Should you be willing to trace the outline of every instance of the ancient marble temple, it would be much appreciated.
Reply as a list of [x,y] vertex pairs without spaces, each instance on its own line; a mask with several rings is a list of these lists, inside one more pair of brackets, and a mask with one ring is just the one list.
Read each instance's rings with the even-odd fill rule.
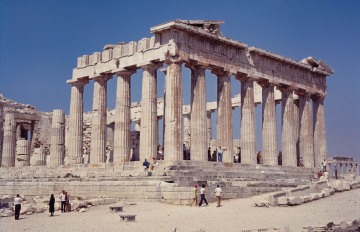
[[[262,153],[263,163],[267,165],[278,165],[278,143],[275,104],[275,100],[281,100],[282,136],[282,166],[297,166],[297,157],[303,157],[305,167],[317,167],[327,156],[326,134],[324,108],[324,101],[326,94],[326,77],[332,74],[333,70],[323,62],[310,57],[306,58],[299,62],[225,37],[221,31],[222,21],[186,20],[176,20],[150,28],[154,35],[150,38],[144,38],[137,42],[122,43],[105,46],[103,51],[79,57],[71,79],[66,82],[71,85],[71,96],[69,126],[68,163],[83,164],[83,92],[89,82],[94,81],[90,158],[90,163],[105,163],[107,138],[107,81],[112,78],[117,78],[116,107],[114,116],[113,147],[113,162],[129,161],[131,152],[130,143],[131,110],[130,93],[131,77],[138,69],[142,71],[142,87],[141,105],[139,159],[149,159],[157,153],[158,137],[157,72],[161,67],[165,73],[164,101],[162,114],[164,125],[164,160],[171,161],[183,159],[184,127],[186,120],[190,130],[190,148],[191,160],[200,161],[207,161],[207,149],[209,145],[209,113],[217,110],[217,126],[216,145],[224,149],[223,162],[233,162],[233,130],[240,130],[241,163],[256,164],[255,107],[255,86],[260,86],[262,110]],[[232,128],[232,116],[231,78],[235,78],[241,87],[240,97],[241,117],[241,128]],[[217,78],[217,96],[216,109],[208,109],[206,99],[206,70],[210,70]],[[191,105],[184,115],[182,83],[182,72],[184,68],[191,69]],[[275,91],[280,91],[280,99],[275,99]]]

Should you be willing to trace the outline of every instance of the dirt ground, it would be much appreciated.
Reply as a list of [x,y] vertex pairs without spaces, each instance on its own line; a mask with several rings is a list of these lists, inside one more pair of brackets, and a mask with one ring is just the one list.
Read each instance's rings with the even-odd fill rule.
[[[303,226],[317,226],[324,225],[331,221],[338,222],[360,218],[360,189],[339,193],[330,197],[321,199],[310,203],[292,207],[281,207],[259,208],[253,207],[251,198],[240,199],[223,201],[221,207],[216,207],[215,203],[211,203],[207,206],[197,207],[170,205],[161,203],[152,203],[136,202],[136,205],[125,205],[123,214],[136,214],[136,222],[120,222],[119,213],[111,213],[109,209],[109,205],[105,205],[88,208],[86,212],[82,213],[77,212],[65,213],[55,212],[55,217],[49,217],[49,213],[42,213],[30,215],[20,215],[21,220],[15,221],[13,217],[0,218],[0,232],[21,231],[33,232],[62,231],[70,232],[107,231],[146,231],[167,232],[174,231],[175,227],[177,232],[202,231],[210,232],[221,231],[240,231],[243,229],[250,229],[280,227],[289,227],[291,231],[301,231]],[[122,201],[117,204],[123,204]]]

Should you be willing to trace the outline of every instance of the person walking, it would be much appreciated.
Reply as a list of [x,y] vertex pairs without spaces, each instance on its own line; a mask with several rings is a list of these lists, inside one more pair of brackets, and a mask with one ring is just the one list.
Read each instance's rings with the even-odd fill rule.
[[203,183],[201,190],[200,188],[201,198],[199,205],[200,208],[201,206],[203,201],[205,201],[207,207],[208,203],[205,197],[205,186]]
[[51,215],[49,216],[53,216],[55,209],[55,198],[53,194],[51,194],[49,202],[49,211]]
[[221,203],[221,198],[222,190],[219,186],[218,184],[216,189],[215,187],[215,194],[217,203],[217,207],[220,207]]
[[15,215],[15,220],[19,220],[21,208],[22,199],[18,193],[14,199]]
[[334,165],[335,178],[338,179],[338,167],[336,166],[338,166],[336,161]]
[[215,149],[212,154],[212,161],[215,162],[216,162],[217,158],[216,157],[217,154],[216,149]]
[[62,194],[61,192],[59,199],[60,197],[61,205],[61,212],[64,213],[65,211],[66,203],[66,199],[65,190],[62,190]]
[[198,185],[196,184],[194,187],[194,196],[193,200],[190,204],[191,208],[192,206],[192,204],[195,203],[195,205],[198,205],[198,201],[197,194]]

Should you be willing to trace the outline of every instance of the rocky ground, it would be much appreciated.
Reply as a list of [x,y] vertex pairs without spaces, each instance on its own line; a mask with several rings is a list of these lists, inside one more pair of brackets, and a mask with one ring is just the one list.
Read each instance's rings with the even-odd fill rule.
[[81,212],[61,213],[57,210],[54,217],[50,217],[47,211],[30,215],[21,215],[19,221],[15,221],[13,217],[0,217],[0,231],[58,231],[63,230],[68,232],[73,231],[160,231],[181,231],[239,231],[247,229],[253,229],[277,227],[289,227],[290,231],[302,231],[303,227],[312,226],[323,226],[331,222],[339,223],[343,221],[350,221],[360,217],[360,189],[337,193],[330,197],[320,199],[307,204],[289,207],[253,207],[253,200],[249,198],[223,201],[221,207],[217,208],[214,203],[210,203],[209,206],[195,207],[171,205],[160,203],[150,203],[138,202],[134,204],[119,202],[111,205],[124,204],[124,213],[137,215],[135,222],[120,222],[119,213],[111,213],[109,209],[109,205],[88,206],[85,212]]

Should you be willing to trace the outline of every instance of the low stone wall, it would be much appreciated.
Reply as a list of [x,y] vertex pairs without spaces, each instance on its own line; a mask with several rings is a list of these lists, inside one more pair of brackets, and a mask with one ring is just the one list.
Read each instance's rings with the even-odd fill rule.
[[253,205],[256,207],[282,206],[293,206],[302,204],[317,200],[321,198],[328,197],[332,195],[337,192],[348,191],[352,189],[360,188],[360,178],[356,178],[358,179],[346,180],[319,181],[310,185],[301,186],[284,191],[277,192],[254,197],[253,201]]

